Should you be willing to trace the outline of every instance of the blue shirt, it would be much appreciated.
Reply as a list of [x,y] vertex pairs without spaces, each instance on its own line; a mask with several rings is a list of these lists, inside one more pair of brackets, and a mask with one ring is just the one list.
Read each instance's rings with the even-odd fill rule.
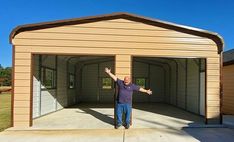
[[116,80],[118,87],[118,97],[117,99],[118,103],[123,103],[132,104],[132,97],[133,91],[139,91],[140,87],[132,83],[128,84],[130,85],[125,85],[123,80],[117,79],[117,82]]

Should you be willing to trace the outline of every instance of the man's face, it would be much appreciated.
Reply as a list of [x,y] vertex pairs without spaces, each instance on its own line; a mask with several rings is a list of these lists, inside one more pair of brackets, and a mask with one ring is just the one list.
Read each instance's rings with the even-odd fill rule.
[[131,81],[130,77],[126,76],[124,79],[124,83],[125,85],[129,85],[131,82]]

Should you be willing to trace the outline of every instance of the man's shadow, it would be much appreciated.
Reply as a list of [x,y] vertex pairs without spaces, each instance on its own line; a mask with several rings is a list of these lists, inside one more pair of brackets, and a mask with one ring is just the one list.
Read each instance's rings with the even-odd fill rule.
[[93,110],[89,108],[78,108],[81,110],[85,113],[89,114],[98,119],[106,123],[114,126],[114,119],[108,115],[100,113],[100,112]]

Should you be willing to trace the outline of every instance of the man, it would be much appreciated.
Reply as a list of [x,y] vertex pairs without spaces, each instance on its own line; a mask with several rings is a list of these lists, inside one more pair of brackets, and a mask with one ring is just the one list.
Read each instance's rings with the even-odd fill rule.
[[124,126],[127,130],[130,126],[130,118],[132,109],[131,107],[132,101],[132,97],[133,91],[138,91],[146,93],[151,96],[152,92],[149,88],[149,90],[147,90],[136,85],[132,83],[131,84],[131,80],[129,76],[124,77],[124,80],[122,80],[118,79],[115,75],[111,73],[111,69],[105,68],[105,72],[117,83],[118,87],[118,95],[116,107],[116,113],[115,111],[117,118],[117,126],[114,128],[118,129],[122,124],[122,116],[123,112],[125,115],[125,119]]

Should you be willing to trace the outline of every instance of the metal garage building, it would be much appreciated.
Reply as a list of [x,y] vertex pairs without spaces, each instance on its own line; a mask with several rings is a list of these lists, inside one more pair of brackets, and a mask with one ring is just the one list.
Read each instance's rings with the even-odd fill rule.
[[113,81],[104,73],[104,67],[111,67],[113,72],[121,79],[125,76],[132,76],[134,82],[140,85],[153,90],[153,96],[141,95],[135,95],[132,102],[153,103],[166,103],[204,117],[204,123],[221,123],[220,102],[220,71],[221,65],[220,61],[223,48],[223,43],[222,39],[218,34],[198,29],[148,18],[126,13],[115,13],[113,14],[50,22],[26,25],[16,27],[12,32],[10,36],[10,40],[13,46],[13,103],[12,119],[14,127],[23,126],[33,126],[33,119],[67,107],[81,103],[114,103],[115,86]]
[[228,115],[234,115],[234,90],[233,86],[234,82],[234,49],[230,49],[232,50],[225,51],[223,54],[223,71],[222,69],[223,75],[223,94],[222,105],[223,103],[222,109],[222,113]]

